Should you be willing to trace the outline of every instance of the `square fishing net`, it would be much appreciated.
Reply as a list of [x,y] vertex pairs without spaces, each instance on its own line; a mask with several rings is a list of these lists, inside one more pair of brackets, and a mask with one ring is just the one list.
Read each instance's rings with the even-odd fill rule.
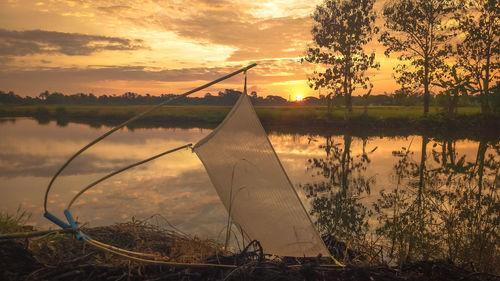
[[266,253],[282,256],[304,257],[313,257],[319,254],[330,255],[313,224],[280,162],[256,114],[249,97],[244,92],[231,111],[222,123],[210,134],[195,145],[193,149],[204,165],[217,192],[235,225],[239,226],[246,238],[250,240],[258,240]]

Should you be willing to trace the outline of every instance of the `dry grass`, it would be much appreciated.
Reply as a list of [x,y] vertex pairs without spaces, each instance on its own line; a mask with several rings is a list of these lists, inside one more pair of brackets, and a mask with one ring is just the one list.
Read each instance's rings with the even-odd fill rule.
[[[144,221],[132,221],[134,222],[123,223],[110,226],[83,229],[83,232],[95,240],[120,248],[132,251],[144,253],[153,254],[158,257],[167,258],[168,261],[186,263],[202,263],[209,257],[220,255],[229,254],[223,251],[221,245],[212,240],[187,236],[174,230],[163,229]],[[71,235],[59,234],[55,234],[36,239],[31,239],[29,248],[41,263],[55,265],[61,262],[70,259],[79,259],[79,261],[96,265],[115,265],[124,263],[124,258],[90,247],[75,239]]]
[[145,264],[129,261],[86,245],[69,235],[59,234],[23,240],[0,241],[0,280],[69,280],[73,281],[86,280],[190,280],[194,281],[223,280],[290,280],[303,281],[316,280],[320,281],[333,280],[383,280],[387,281],[418,280],[500,280],[498,276],[476,273],[448,263],[440,262],[420,262],[396,269],[385,266],[363,265],[352,265],[345,268],[339,267],[320,267],[318,263],[324,263],[319,259],[294,259],[287,261],[283,259],[266,257],[252,258],[249,251],[238,254],[222,253],[222,246],[211,240],[206,240],[190,237],[172,229],[164,229],[146,222],[133,220],[132,222],[110,226],[85,229],[85,233],[97,240],[130,250],[161,255],[170,257],[170,261],[196,263],[214,263],[235,264],[237,268],[217,268],[211,267],[187,269],[180,267],[170,267],[154,264]]

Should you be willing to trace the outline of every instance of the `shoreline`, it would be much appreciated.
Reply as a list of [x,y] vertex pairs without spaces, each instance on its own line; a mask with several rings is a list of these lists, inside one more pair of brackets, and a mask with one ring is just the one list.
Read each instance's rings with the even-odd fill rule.
[[[480,114],[478,108],[461,108],[456,117],[451,119],[446,117],[435,107],[427,117],[420,112],[421,107],[371,107],[365,112],[363,107],[357,107],[350,118],[345,118],[345,110],[338,108],[331,114],[326,113],[326,107],[302,106],[258,106],[256,111],[266,131],[281,133],[312,133],[321,135],[342,134],[350,134],[354,136],[405,136],[415,134],[451,138],[463,138],[478,139],[482,138],[495,139],[500,138],[500,116],[496,114]],[[5,118],[29,117],[35,119],[41,124],[46,124],[54,120],[61,127],[71,123],[87,124],[93,127],[110,126],[115,126],[127,120],[136,114],[145,110],[149,106],[52,106],[0,106],[0,117]],[[166,106],[146,116],[127,127],[131,129],[142,128],[200,128],[213,129],[221,122],[232,107],[226,106]]]

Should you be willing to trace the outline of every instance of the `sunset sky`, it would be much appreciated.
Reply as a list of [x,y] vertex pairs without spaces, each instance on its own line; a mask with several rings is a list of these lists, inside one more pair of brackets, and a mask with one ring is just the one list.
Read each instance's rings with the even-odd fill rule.
[[[306,83],[308,73],[312,72],[313,67],[299,62],[311,40],[310,30],[313,24],[311,14],[319,1],[298,0],[256,1],[230,0],[50,0],[2,0],[0,7],[0,90],[13,91],[17,94],[35,96],[46,90],[66,93],[120,94],[130,91],[142,94],[181,93],[253,62],[259,65],[249,72],[249,89],[262,96],[279,95],[293,100],[298,96],[318,96],[318,92],[310,89]],[[368,72],[374,84],[373,94],[381,94],[398,88],[391,75],[396,60],[383,56],[383,48],[375,39],[367,47],[368,51],[375,50],[382,68]],[[214,93],[227,88],[242,89],[242,75],[207,89],[199,94]],[[383,3],[379,0],[375,5],[379,12]]]

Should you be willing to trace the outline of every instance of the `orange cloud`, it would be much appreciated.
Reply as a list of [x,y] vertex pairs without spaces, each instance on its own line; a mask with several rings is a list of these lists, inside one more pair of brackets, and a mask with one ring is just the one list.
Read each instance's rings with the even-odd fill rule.
[[[120,94],[130,90],[141,94],[180,93],[252,62],[260,64],[249,73],[250,89],[258,91],[260,95],[280,95],[286,98],[290,95],[319,95],[304,83],[315,66],[299,63],[298,58],[303,55],[311,36],[309,32],[312,26],[310,15],[320,1],[288,0],[267,1],[217,0],[158,1],[154,0],[135,0],[123,2],[112,0],[86,1],[81,0],[26,1],[25,5],[3,5],[0,14],[6,24],[0,32],[0,61],[3,65],[0,75],[1,90],[10,90],[23,95],[36,95],[45,90],[68,93],[91,92],[98,94]],[[383,48],[374,39],[366,49],[377,52],[377,60],[381,60],[381,70],[369,72],[375,86],[374,93],[393,90],[396,86],[391,76],[394,61],[383,57]],[[241,88],[241,76],[212,87],[209,91],[214,92],[228,88]],[[377,9],[383,6],[377,1]]]

